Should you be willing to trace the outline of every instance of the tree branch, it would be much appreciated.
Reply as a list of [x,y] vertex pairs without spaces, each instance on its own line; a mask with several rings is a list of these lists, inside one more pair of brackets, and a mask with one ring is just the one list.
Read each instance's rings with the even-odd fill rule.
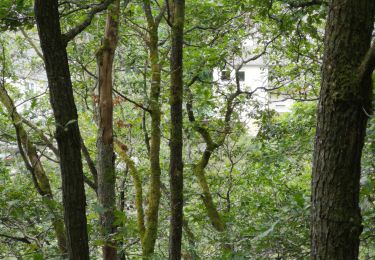
[[41,51],[30,37],[26,32],[24,29],[24,28],[21,27],[20,30],[23,35],[25,38],[29,43],[39,57],[44,61],[44,57]]
[[143,6],[145,15],[147,20],[148,26],[149,28],[153,28],[155,26],[155,22],[154,18],[152,14],[151,5],[149,0],[143,0]]
[[36,132],[38,133],[38,134],[45,143],[53,152],[58,159],[59,159],[59,152],[57,148],[58,147],[55,147],[50,139],[45,135],[41,129],[40,129],[34,124],[30,121],[24,118],[22,118],[22,121],[28,126]]
[[312,1],[300,2],[295,2],[289,3],[289,6],[292,8],[303,8],[318,5],[328,5],[328,3],[326,1],[322,0],[310,0]]
[[97,191],[97,177],[98,175],[97,170],[95,166],[95,164],[91,158],[88,150],[82,138],[82,136],[80,141],[81,143],[81,149],[82,153],[85,158],[86,161],[94,180],[94,182],[90,181],[86,176],[84,176],[85,180],[84,181],[92,188],[96,191]]
[[120,92],[115,89],[113,89],[114,92],[121,97],[127,101],[135,105],[135,106],[140,108],[144,110],[145,111],[149,112],[151,115],[152,111],[151,110],[143,106],[143,105],[136,102],[130,99],[124,95],[120,93]]
[[12,124],[14,125],[16,132],[17,142],[18,148],[27,170],[31,173],[32,180],[36,189],[37,189],[38,193],[42,196],[46,195],[44,191],[41,188],[38,181],[35,173],[35,169],[34,167],[28,159],[23,148],[21,139],[19,131],[19,126],[15,123]]
[[159,13],[155,18],[155,24],[158,25],[159,25],[167,8],[167,1],[169,0],[166,0],[161,8]]
[[91,24],[92,21],[96,14],[103,11],[107,9],[108,7],[114,0],[105,0],[99,4],[94,6],[90,11],[84,21],[73,28],[66,33],[62,35],[63,40],[66,45],[67,45],[67,43],[73,39],[87,27]]
[[28,239],[27,237],[17,237],[4,234],[0,234],[0,237],[2,237],[13,240],[25,243],[27,244],[31,244],[31,243]]

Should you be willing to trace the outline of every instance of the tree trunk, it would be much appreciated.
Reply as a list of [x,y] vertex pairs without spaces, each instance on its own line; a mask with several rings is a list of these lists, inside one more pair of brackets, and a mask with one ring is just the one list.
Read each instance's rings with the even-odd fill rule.
[[181,250],[183,219],[183,160],[182,156],[183,142],[183,115],[182,111],[183,93],[183,37],[184,29],[185,7],[185,0],[171,0],[172,22],[172,46],[170,63],[171,69],[170,105],[171,113],[171,126],[170,149],[170,172],[171,210],[169,244],[169,259],[181,259]]
[[207,154],[211,154],[211,152],[206,150],[200,162],[196,165],[194,166],[193,170],[196,177],[198,181],[198,183],[202,191],[202,195],[201,196],[205,206],[209,218],[211,222],[213,227],[218,231],[220,232],[224,232],[226,230],[226,226],[224,221],[221,218],[213,199],[209,188],[205,174],[205,167],[203,163],[205,157],[204,155]]
[[371,94],[372,90],[371,73],[367,73],[364,77],[360,77],[359,68],[371,43],[371,34],[373,29],[375,2],[371,0],[333,0],[330,5],[326,29],[324,58],[322,72],[322,81],[318,112],[318,116],[313,163],[312,198],[312,224],[311,236],[312,242],[311,259],[357,259],[359,251],[359,237],[362,231],[361,218],[359,203],[361,155],[365,136],[366,125],[368,118],[367,114],[371,109]]
[[141,177],[141,175],[137,169],[133,160],[128,156],[127,151],[127,146],[118,140],[115,140],[116,144],[118,153],[127,165],[133,181],[135,189],[135,205],[137,212],[137,223],[140,234],[141,239],[143,239],[145,231],[144,219],[143,200],[142,175]]
[[112,93],[113,86],[112,77],[114,57],[118,39],[118,20],[120,12],[120,1],[116,0],[109,8],[107,16],[104,39],[100,48],[97,53],[97,58],[99,90],[99,99],[98,110],[99,122],[97,142],[98,156],[98,168],[98,196],[99,202],[104,211],[100,216],[102,233],[104,237],[103,255],[103,259],[110,260],[116,259],[117,251],[114,236],[116,232],[116,226],[114,225],[115,217],[116,200],[115,187],[116,182],[115,167],[115,162],[113,138],[113,106]]
[[64,215],[67,237],[68,253],[69,259],[79,260],[82,259],[89,259],[89,254],[87,228],[85,209],[86,204],[80,146],[80,135],[78,123],[78,117],[74,99],[66,49],[66,44],[62,38],[59,19],[58,6],[58,0],[35,0],[35,16],[38,28],[41,45],[44,57],[50,93],[50,100],[54,113],[56,128],[56,138],[58,145],[60,156],[60,164],[62,179],[62,187],[64,211]]
[[160,95],[161,73],[161,69],[162,67],[159,60],[159,52],[158,43],[159,45],[158,31],[160,20],[164,11],[162,10],[157,19],[152,16],[151,5],[149,0],[143,0],[143,6],[148,25],[148,33],[149,39],[147,43],[149,48],[149,52],[152,76],[151,81],[150,99],[151,123],[150,148],[149,156],[150,160],[150,170],[151,174],[150,179],[150,186],[148,196],[148,206],[146,212],[146,222],[144,235],[142,241],[142,250],[144,259],[148,259],[153,255],[158,229],[158,216],[161,193],[160,189],[161,183],[160,177],[161,173],[160,162],[160,152],[161,132],[160,128],[161,120],[161,106],[159,101]]
[[35,187],[40,195],[41,195],[46,207],[53,216],[52,223],[60,251],[65,258],[67,252],[65,230],[63,220],[58,211],[58,203],[54,200],[48,176],[47,176],[41,163],[35,145],[32,143],[30,138],[23,126],[23,122],[22,118],[18,113],[13,101],[7,92],[4,86],[0,84],[0,101],[4,106],[8,112],[9,116],[12,120],[18,136],[21,146],[20,148],[24,149],[27,157],[23,158],[26,164],[30,164],[30,169]]
[[151,121],[150,152],[150,160],[151,168],[150,166],[151,175],[150,190],[148,196],[148,207],[146,211],[146,219],[147,219],[145,235],[142,242],[143,253],[144,257],[150,257],[154,251],[154,247],[157,235],[158,221],[158,213],[161,193],[160,190],[160,177],[161,173],[160,164],[160,139],[161,135],[160,128],[161,115],[159,99],[160,93],[161,67],[159,63],[158,50],[157,46],[158,42],[158,38],[155,33],[150,40],[150,55],[152,71],[152,77],[150,99]]
[[[205,170],[208,164],[211,157],[212,153],[222,145],[227,135],[228,131],[224,131],[223,136],[219,137],[216,143],[214,142],[208,129],[203,127],[196,123],[196,122],[193,110],[193,95],[190,89],[186,87],[188,99],[186,103],[186,108],[188,116],[190,122],[194,124],[194,128],[201,136],[204,140],[206,144],[206,148],[202,154],[201,158],[197,163],[193,165],[193,172],[197,179],[202,192],[201,198],[207,211],[207,214],[213,226],[217,231],[222,232],[226,231],[226,225],[220,216],[220,215],[212,197],[210,189],[205,174]],[[233,109],[229,109],[232,103],[231,98],[227,105],[227,111],[231,111],[230,114],[231,115]],[[230,115],[227,120],[230,121]]]

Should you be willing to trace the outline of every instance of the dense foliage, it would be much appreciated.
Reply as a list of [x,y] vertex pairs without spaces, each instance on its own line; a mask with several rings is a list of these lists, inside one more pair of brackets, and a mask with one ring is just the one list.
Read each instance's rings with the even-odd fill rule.
[[[201,1],[187,0],[184,49],[184,138],[184,218],[182,251],[184,259],[308,259],[310,252],[310,193],[312,153],[316,122],[316,102],[319,91],[323,30],[327,8],[325,4],[299,7],[300,1],[273,1],[239,0]],[[3,34],[0,40],[2,84],[14,102],[30,141],[35,146],[53,192],[54,201],[46,201],[34,187],[34,181],[22,157],[11,113],[4,106],[0,106],[0,258],[15,257],[19,259],[57,259],[62,256],[50,221],[63,215],[59,159],[51,148],[56,146],[54,120],[49,102],[48,91],[37,31],[34,25],[32,7],[29,1],[8,1],[0,1],[0,28]],[[147,19],[144,14],[142,1],[132,1],[128,6],[121,9],[119,39],[114,62],[114,137],[127,146],[127,156],[121,156],[121,151],[116,148],[116,216],[118,251],[130,259],[140,259],[142,251],[137,212],[137,184],[134,178],[134,167],[143,189],[143,207],[147,209],[150,178],[149,142],[151,125],[150,109],[151,65]],[[76,37],[67,47],[81,135],[90,156],[96,164],[97,152],[98,110],[97,73],[96,53],[101,48],[106,16],[99,12],[86,30]],[[158,232],[153,259],[168,259],[169,187],[168,183],[170,130],[169,105],[169,82],[170,28],[165,12],[158,29],[158,51],[161,70],[161,90],[160,94],[161,130],[160,162],[161,172],[161,195]],[[260,59],[268,69],[268,84],[264,89],[267,93],[296,101],[290,112],[280,114],[259,102],[249,89],[237,94],[237,84],[220,84],[212,79],[212,71],[216,68],[224,69],[235,65],[241,59],[243,67],[249,57],[255,60]],[[364,229],[361,239],[361,259],[372,259],[375,255],[374,223],[375,219],[375,122],[372,116],[364,149],[361,203]],[[88,161],[84,160],[84,172],[86,180],[87,216],[91,259],[100,259],[100,247],[105,243],[100,231],[99,215],[105,210],[99,205],[93,185],[95,178],[91,173]],[[217,146],[203,171],[215,206],[225,230],[218,231],[207,213],[206,198],[196,171],[204,153],[209,144],[202,133],[203,128]],[[78,21],[84,20],[91,1],[60,1],[62,30],[67,31]],[[153,15],[157,16],[163,9],[163,1],[151,1]],[[242,48],[243,42],[252,38],[258,47],[250,49]]]

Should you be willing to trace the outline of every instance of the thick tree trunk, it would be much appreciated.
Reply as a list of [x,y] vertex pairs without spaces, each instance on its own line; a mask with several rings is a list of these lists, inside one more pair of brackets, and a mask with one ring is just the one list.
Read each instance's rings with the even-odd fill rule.
[[87,228],[87,224],[85,210],[86,203],[81,156],[80,135],[78,124],[78,117],[74,99],[66,49],[66,44],[62,38],[59,20],[58,5],[58,0],[35,0],[35,16],[38,28],[41,45],[45,61],[50,93],[50,99],[54,114],[56,125],[56,138],[58,145],[60,156],[60,164],[62,179],[62,187],[64,210],[64,215],[67,237],[68,253],[69,259],[89,259],[89,254]]
[[369,49],[373,27],[375,3],[373,0],[333,0],[330,5],[329,13],[326,27],[325,52],[322,73],[322,82],[318,113],[317,131],[316,135],[313,166],[312,195],[312,227],[311,236],[312,242],[311,259],[357,259],[359,251],[359,237],[362,231],[361,218],[359,202],[361,153],[363,148],[367,119],[367,114],[371,109],[371,99],[372,85],[370,73],[360,79],[359,67],[366,53]]
[[98,196],[99,202],[104,211],[101,215],[101,226],[105,244],[103,247],[103,259],[111,260],[116,259],[117,252],[115,239],[113,239],[116,231],[116,226],[114,225],[115,217],[114,213],[116,206],[115,184],[116,184],[114,147],[113,144],[113,106],[112,93],[113,86],[112,77],[114,57],[118,39],[118,22],[120,11],[120,1],[116,0],[112,6],[110,6],[107,16],[104,39],[101,46],[97,53],[97,62],[99,77],[98,76],[99,86],[99,101],[98,110],[99,122],[97,142],[98,156],[97,165],[98,175]]
[[23,122],[22,118],[18,113],[13,101],[7,92],[4,86],[0,84],[0,101],[4,106],[8,112],[9,116],[12,120],[22,147],[21,148],[25,150],[27,157],[23,158],[26,162],[24,163],[30,164],[31,168],[29,169],[31,172],[35,187],[40,195],[41,195],[46,207],[53,216],[52,223],[60,251],[65,258],[67,252],[65,230],[63,220],[58,211],[58,203],[54,200],[48,176],[47,176],[41,163],[35,145],[32,143],[30,138],[23,126]]
[[185,0],[171,0],[172,18],[172,46],[170,63],[171,69],[170,105],[171,107],[171,126],[170,149],[170,173],[171,209],[169,247],[169,259],[181,259],[182,230],[183,224],[183,160],[182,156],[183,142],[183,115],[182,111],[183,93],[183,40],[185,9]]

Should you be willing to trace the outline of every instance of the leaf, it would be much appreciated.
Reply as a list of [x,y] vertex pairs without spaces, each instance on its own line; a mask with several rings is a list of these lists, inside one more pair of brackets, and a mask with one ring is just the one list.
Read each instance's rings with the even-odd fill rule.
[[33,260],[43,260],[44,258],[42,254],[41,253],[37,253],[33,255]]

